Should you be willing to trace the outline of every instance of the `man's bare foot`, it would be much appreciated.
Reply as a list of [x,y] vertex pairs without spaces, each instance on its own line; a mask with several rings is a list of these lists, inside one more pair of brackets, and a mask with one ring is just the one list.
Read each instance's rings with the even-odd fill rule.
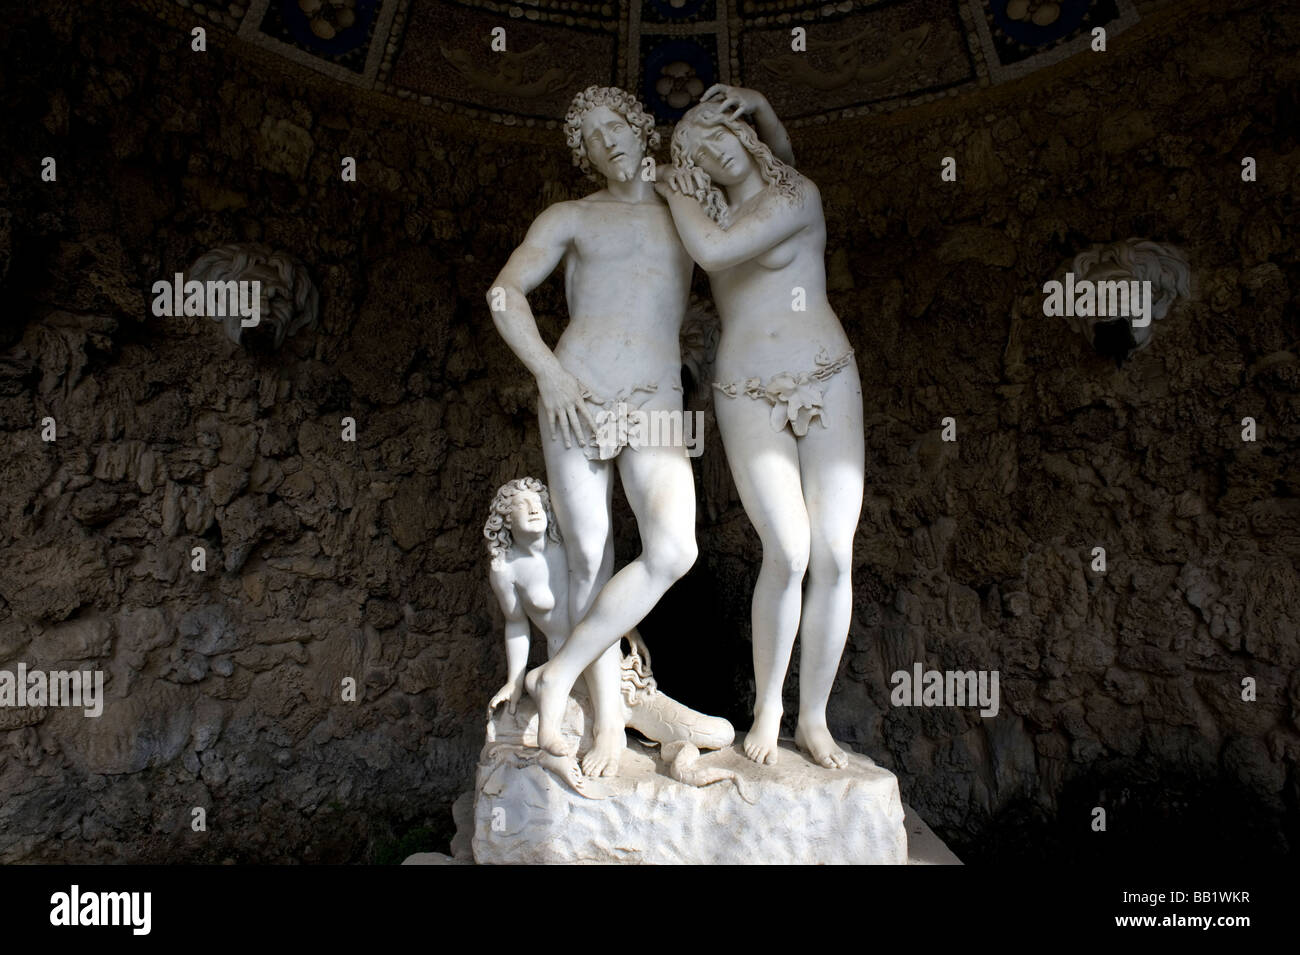
[[847,755],[837,746],[825,725],[806,725],[801,721],[796,729],[795,740],[797,745],[810,755],[813,761],[826,768],[839,769],[847,767],[848,763]]
[[776,765],[779,751],[778,740],[781,712],[773,713],[755,713],[755,719],[744,741],[743,748],[746,756],[757,763],[767,765]]
[[595,784],[589,784],[580,771],[577,760],[572,756],[557,756],[542,750],[538,760],[539,764],[545,767],[573,789],[578,794],[588,798],[593,797],[590,787]]
[[581,763],[583,773],[589,777],[608,776],[616,776],[623,753],[626,747],[626,734],[622,727],[596,732],[593,746],[583,758]]
[[576,749],[572,745],[566,746],[562,731],[562,723],[567,696],[558,693],[557,688],[547,682],[547,665],[543,664],[525,675],[525,688],[538,707],[538,746],[555,756],[571,756]]

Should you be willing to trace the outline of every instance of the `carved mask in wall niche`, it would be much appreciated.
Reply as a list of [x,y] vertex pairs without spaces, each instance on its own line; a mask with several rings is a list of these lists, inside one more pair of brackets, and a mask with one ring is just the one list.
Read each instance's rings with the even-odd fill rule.
[[1073,257],[1061,284],[1063,314],[1075,330],[1084,336],[1097,353],[1116,359],[1117,368],[1151,343],[1156,321],[1163,319],[1177,300],[1191,297],[1191,269],[1184,252],[1173,246],[1146,240],[1128,239],[1112,243],[1095,245]]

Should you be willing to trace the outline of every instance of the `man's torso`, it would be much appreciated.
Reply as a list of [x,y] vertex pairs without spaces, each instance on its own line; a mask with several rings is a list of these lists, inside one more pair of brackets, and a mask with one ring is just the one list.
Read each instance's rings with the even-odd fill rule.
[[564,366],[604,399],[640,385],[674,380],[680,373],[679,335],[694,266],[678,238],[667,206],[659,200],[637,203],[588,198],[569,203],[569,211],[575,218],[574,237],[564,260],[569,323],[554,352]]

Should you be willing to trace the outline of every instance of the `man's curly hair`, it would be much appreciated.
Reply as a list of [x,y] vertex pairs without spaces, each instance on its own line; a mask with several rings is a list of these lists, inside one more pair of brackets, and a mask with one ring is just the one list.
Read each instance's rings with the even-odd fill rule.
[[639,135],[647,154],[660,146],[660,135],[655,126],[655,120],[632,94],[618,88],[592,85],[576,95],[566,115],[565,124],[566,140],[573,153],[573,161],[588,177],[599,180],[599,174],[591,168],[582,134],[582,123],[586,113],[595,108],[603,106],[622,115]]

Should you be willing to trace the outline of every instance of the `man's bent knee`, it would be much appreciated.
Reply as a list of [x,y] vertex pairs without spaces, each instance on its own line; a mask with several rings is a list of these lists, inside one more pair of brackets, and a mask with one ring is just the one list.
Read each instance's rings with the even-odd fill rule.
[[661,579],[674,582],[684,576],[694,564],[698,556],[698,549],[693,535],[674,538],[664,536],[647,543],[642,556],[651,574]]

